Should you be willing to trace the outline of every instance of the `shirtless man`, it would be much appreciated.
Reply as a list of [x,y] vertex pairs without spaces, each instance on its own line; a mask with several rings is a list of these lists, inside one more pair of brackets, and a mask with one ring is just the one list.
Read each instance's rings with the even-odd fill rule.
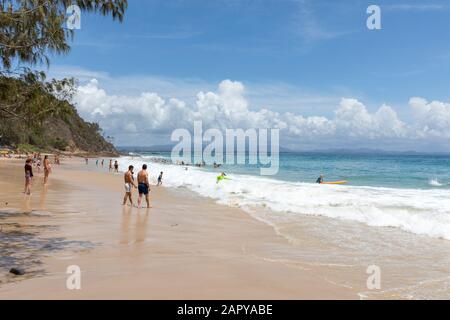
[[124,175],[125,191],[125,195],[123,201],[123,205],[127,205],[126,204],[128,198],[130,201],[131,206],[133,206],[132,195],[132,187],[137,188],[136,184],[134,183],[133,172],[134,167],[131,165],[130,165],[128,170]]
[[147,208],[150,208],[149,199],[149,191],[150,187],[148,179],[147,166],[148,165],[144,164],[141,171],[140,170],[137,177],[138,181],[138,189],[139,193],[138,202],[138,208],[142,207],[141,206],[142,200],[142,195],[145,195],[146,202],[147,204]]
[[47,154],[46,156],[45,154],[44,159],[43,165],[44,169],[44,184],[45,186],[48,182],[48,179],[49,175],[51,172],[51,168],[50,161]]

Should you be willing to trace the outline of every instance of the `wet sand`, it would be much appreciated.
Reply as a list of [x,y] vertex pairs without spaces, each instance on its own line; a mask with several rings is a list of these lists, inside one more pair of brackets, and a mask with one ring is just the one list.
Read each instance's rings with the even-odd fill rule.
[[[32,196],[23,196],[23,160],[0,160],[0,224],[6,239],[21,239],[6,241],[4,245],[9,251],[0,253],[0,299],[320,299],[359,299],[358,292],[365,290],[366,280],[365,268],[357,271],[352,277],[359,287],[342,285],[329,280],[330,271],[320,266],[306,268],[270,258],[280,252],[297,250],[288,240],[276,234],[273,228],[254,219],[242,210],[219,205],[208,199],[201,198],[185,189],[172,189],[152,186],[151,198],[153,209],[141,209],[121,205],[123,194],[122,174],[107,173],[107,166],[87,170],[83,159],[64,159],[61,166],[55,166],[48,187],[42,187],[42,173],[35,178]],[[81,268],[81,290],[66,289],[67,269],[72,264]],[[24,263],[27,275],[18,277],[7,275],[9,264],[14,267]],[[22,238],[20,232],[29,234]],[[138,196],[134,190],[134,200]]]

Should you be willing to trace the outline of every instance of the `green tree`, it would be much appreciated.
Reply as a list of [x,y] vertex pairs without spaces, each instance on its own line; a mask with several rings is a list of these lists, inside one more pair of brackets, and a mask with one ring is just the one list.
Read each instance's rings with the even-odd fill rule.
[[83,12],[94,12],[105,16],[110,15],[115,20],[122,21],[127,5],[127,0],[0,0],[0,53],[3,70],[10,70],[14,61],[33,65],[40,62],[49,63],[48,53],[64,54],[71,50],[68,42],[74,36],[74,30],[66,29],[65,24],[68,17],[66,13],[67,8],[75,3]]
[[30,125],[40,124],[42,120],[49,116],[60,116],[64,114],[70,114],[73,110],[69,103],[75,91],[75,79],[52,80],[49,82],[45,82],[45,75],[40,72],[33,72],[29,71],[17,77],[6,77],[0,76],[0,115],[6,120],[9,118],[20,118]]
[[[74,37],[74,31],[66,28],[65,23],[68,17],[66,11],[69,6],[76,4],[82,12],[90,12],[112,17],[115,20],[122,21],[127,7],[127,0],[0,0],[0,121],[9,117],[18,118],[23,118],[31,124],[49,115],[72,111],[65,102],[69,101],[73,94],[75,81],[73,79],[53,80],[45,83],[45,73],[31,69],[39,63],[49,65],[49,53],[58,54],[66,54],[70,51],[69,41]],[[46,94],[56,96],[62,103],[56,103],[51,99]],[[16,82],[19,78],[23,83]]]

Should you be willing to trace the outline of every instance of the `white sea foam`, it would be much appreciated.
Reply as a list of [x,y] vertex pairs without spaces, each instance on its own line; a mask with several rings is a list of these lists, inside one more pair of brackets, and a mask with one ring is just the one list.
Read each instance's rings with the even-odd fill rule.
[[320,185],[308,183],[282,181],[258,176],[230,174],[231,180],[216,183],[216,177],[218,173],[210,172],[194,167],[188,167],[188,171],[182,166],[149,162],[150,158],[134,158],[126,157],[121,160],[121,170],[131,164],[139,169],[145,161],[149,166],[151,178],[154,183],[160,171],[164,171],[163,184],[169,187],[185,187],[203,196],[214,199],[221,204],[246,208],[254,208],[263,207],[270,210],[273,214],[258,217],[258,210],[252,210],[255,217],[264,220],[272,225],[276,225],[284,216],[309,215],[317,215],[361,222],[370,226],[383,227],[394,227],[417,234],[446,239],[450,240],[450,196],[448,190],[438,189],[427,190],[415,189],[403,189],[372,187]]
[[429,185],[436,187],[440,187],[444,185],[443,183],[439,182],[439,180],[437,179],[430,179],[429,181]]

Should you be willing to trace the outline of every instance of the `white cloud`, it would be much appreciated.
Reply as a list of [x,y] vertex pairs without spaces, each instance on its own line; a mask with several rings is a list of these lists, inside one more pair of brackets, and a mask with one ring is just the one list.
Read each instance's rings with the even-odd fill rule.
[[[49,72],[49,78],[75,77],[83,87],[93,78],[100,80],[102,89],[106,90],[108,94],[121,95],[125,93],[131,96],[136,96],[147,91],[156,92],[161,96],[166,97],[175,96],[187,103],[194,104],[197,93],[201,91],[214,91],[218,85],[198,78],[175,78],[152,75],[113,75],[100,71],[86,69],[81,67],[64,65],[52,66]],[[305,115],[313,115],[318,112],[332,114],[333,110],[331,106],[335,105],[343,95],[355,96],[355,93],[344,87],[332,88],[326,92],[319,93],[308,88],[277,81],[265,81],[263,82],[246,82],[245,91],[245,96],[251,108],[255,106],[262,107],[281,112],[300,111]]]
[[340,30],[337,30],[336,26],[332,27],[328,27],[324,26],[322,21],[317,17],[314,8],[314,2],[309,0],[297,0],[298,6],[298,12],[294,21],[294,29],[299,36],[308,44],[310,44],[313,42],[333,39],[341,37],[349,34],[352,32]]
[[415,128],[418,134],[422,137],[428,136],[442,138],[450,138],[450,104],[437,101],[427,102],[425,99],[417,97],[412,97],[409,102],[414,111],[416,120],[415,124]]
[[[281,128],[280,136],[287,146],[301,148],[305,146],[335,147],[354,146],[370,146],[400,148],[410,148],[418,142],[450,138],[450,104],[434,101],[430,103],[420,98],[412,98],[409,103],[415,115],[415,123],[408,124],[399,119],[394,109],[384,104],[374,112],[369,112],[365,105],[356,99],[343,97],[332,117],[316,116],[304,116],[290,112],[281,113],[267,109],[251,110],[245,95],[246,89],[241,82],[225,80],[220,83],[216,91],[199,92],[194,102],[190,103],[175,98],[165,99],[153,92],[145,92],[138,95],[117,95],[109,94],[102,88],[97,80],[93,79],[88,83],[79,87],[75,100],[78,109],[82,116],[91,121],[98,121],[107,133],[116,136],[118,144],[141,145],[152,145],[168,143],[171,131],[177,128],[192,129],[193,120],[202,120],[205,128]],[[165,141],[155,141],[150,139],[156,137]]]

